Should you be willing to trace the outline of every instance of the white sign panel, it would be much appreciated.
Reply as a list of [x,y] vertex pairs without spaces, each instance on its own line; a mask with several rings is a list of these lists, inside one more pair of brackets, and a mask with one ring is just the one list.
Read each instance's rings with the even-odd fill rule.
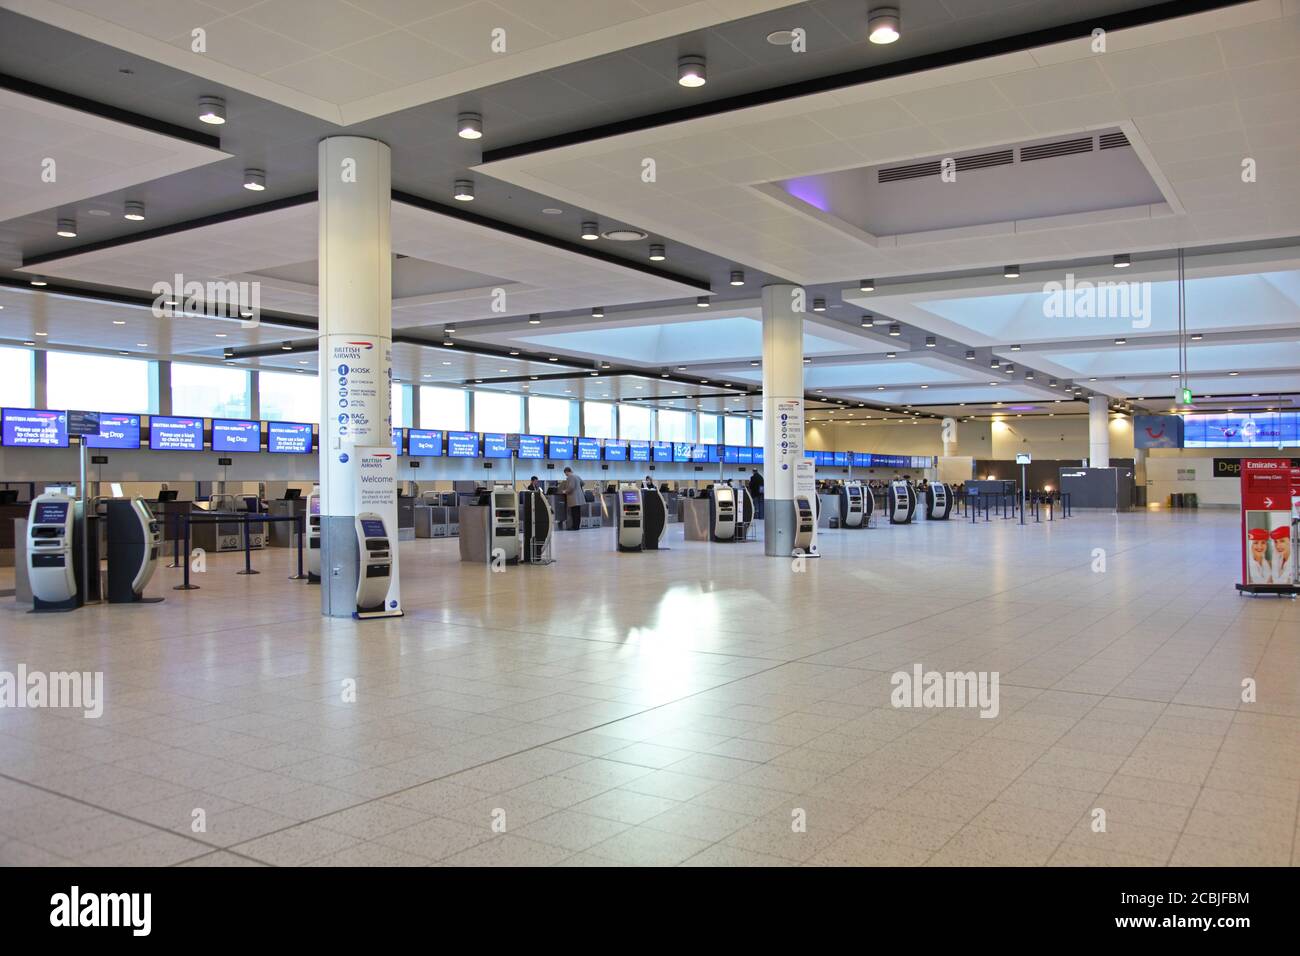
[[388,340],[377,336],[335,334],[326,337],[326,354],[328,358],[320,370],[329,418],[330,432],[344,445],[376,445],[389,442],[391,434],[391,345]]
[[355,497],[353,515],[377,515],[382,518],[391,547],[391,567],[389,588],[385,602],[385,612],[393,617],[402,615],[400,589],[396,463],[396,454],[391,446],[353,448],[356,459]]

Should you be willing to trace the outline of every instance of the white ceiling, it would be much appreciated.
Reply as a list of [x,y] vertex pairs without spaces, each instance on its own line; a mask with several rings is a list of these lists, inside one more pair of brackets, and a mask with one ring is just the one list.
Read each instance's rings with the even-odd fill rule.
[[[377,0],[4,0],[4,7],[86,37],[344,126],[614,51],[791,5],[788,0]],[[193,52],[193,29],[205,30],[206,51]],[[493,30],[504,30],[505,52],[493,52]]]
[[[1107,35],[1107,52],[1098,55],[1084,39],[570,145],[481,164],[479,172],[573,202],[722,256],[804,283],[839,282],[851,276],[886,277],[1104,254],[1283,237],[1300,233],[1300,131],[1292,108],[1300,85],[1300,12],[1294,2],[1261,0]],[[905,161],[1111,127],[1124,130],[1167,202],[1027,221],[1001,222],[901,236],[876,236],[791,198],[769,182],[824,172]],[[657,183],[640,181],[641,161],[648,156],[657,160]],[[1247,185],[1240,179],[1243,156],[1256,160],[1258,180]]]

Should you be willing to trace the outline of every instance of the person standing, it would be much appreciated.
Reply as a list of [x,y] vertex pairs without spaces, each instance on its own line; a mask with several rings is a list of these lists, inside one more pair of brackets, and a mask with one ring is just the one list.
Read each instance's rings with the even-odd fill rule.
[[748,487],[755,511],[755,519],[762,519],[764,515],[764,480],[760,470],[755,468],[748,482]]
[[581,511],[582,506],[585,502],[582,479],[567,466],[564,470],[565,479],[561,486],[561,490],[565,497],[569,515],[567,530],[576,530],[580,529]]

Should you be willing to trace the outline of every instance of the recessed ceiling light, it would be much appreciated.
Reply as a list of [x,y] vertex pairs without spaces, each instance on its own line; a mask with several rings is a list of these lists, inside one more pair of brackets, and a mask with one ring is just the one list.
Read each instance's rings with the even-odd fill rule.
[[1190,336],[1191,341],[1199,341],[1203,340],[1203,334],[1199,333],[1195,333]]
[[552,362],[556,362],[558,361],[558,357],[556,356],[548,356],[548,361]]
[[448,366],[452,364],[451,361],[447,360],[443,360],[441,364],[445,366]]
[[605,315],[603,307],[596,307],[592,309],[591,314],[593,318],[603,318]]
[[541,210],[543,214],[550,215],[560,215],[564,212],[562,209],[554,207],[546,207]]
[[861,319],[861,327],[866,328],[870,328],[874,327],[874,317],[870,314],[864,314]]
[[937,344],[935,336],[927,336],[925,340],[925,348],[935,348]]
[[613,241],[627,242],[628,241],[638,241],[647,238],[647,233],[642,231],[629,228],[618,228],[607,230],[600,234],[606,239]]
[[112,324],[119,326],[126,325],[125,320],[112,320]]
[[766,41],[770,44],[778,46],[789,46],[793,43],[796,33],[792,30],[777,30],[770,33],[766,36]]
[[57,220],[56,233],[59,237],[68,238],[75,238],[77,235],[76,219],[72,218],[61,218]]
[[1020,275],[1020,269],[1018,265],[1009,265],[1004,268],[1004,272],[1003,274],[1005,278],[1018,278]]
[[1227,374],[1231,377],[1235,377],[1239,375],[1240,373],[1236,371],[1231,371]]
[[42,287],[47,286],[48,283],[44,276],[34,276],[30,281],[31,286]]
[[1118,254],[1113,257],[1113,267],[1118,268],[1128,268],[1131,264],[1130,254]]
[[459,113],[457,124],[457,134],[461,139],[474,140],[482,138],[483,134],[482,118],[480,114],[472,112]]
[[45,331],[36,331],[34,334],[38,337],[47,337],[49,332]]
[[859,291],[863,293],[875,292],[875,286],[874,279],[862,279],[859,284]]
[[535,313],[530,315],[528,320],[528,324],[536,325],[541,323],[541,315]]
[[[31,340],[23,341],[23,346],[35,346],[35,342]],[[126,353],[121,353],[124,354]]]
[[813,312],[822,312],[826,311],[826,303],[824,298],[815,298],[813,305]]
[[217,96],[202,96],[198,102],[198,120],[210,125],[223,125],[226,121],[226,108],[224,98]]
[[741,286],[745,285],[745,275],[743,270],[732,270],[730,273],[730,277],[729,284],[733,286]]
[[896,352],[889,352],[885,354],[887,359],[894,359],[898,356]]
[[696,55],[690,55],[679,58],[678,65],[678,85],[689,88],[696,88],[704,86],[707,81],[705,57]]
[[100,208],[92,208],[87,210],[87,214],[94,217],[106,217],[110,216],[110,211]]
[[901,325],[896,323],[889,325],[888,331],[888,335],[892,337],[897,337],[901,335]]
[[124,211],[123,218],[130,221],[143,221],[145,218],[145,207],[143,202],[137,201],[127,201],[124,206]]
[[586,221],[582,223],[580,231],[580,238],[589,241],[597,241],[600,237],[599,228],[596,222]]
[[666,259],[665,248],[663,244],[657,243],[649,245],[649,257],[650,261],[663,261]]
[[868,18],[868,38],[872,43],[880,45],[889,44],[898,40],[900,35],[900,20],[898,8],[892,7],[880,7],[870,11]]
[[253,168],[249,168],[244,171],[243,180],[243,187],[251,191],[264,191],[266,188],[266,178],[264,170]]
[[472,181],[468,180],[457,180],[454,185],[453,194],[453,199],[464,202],[473,201],[474,197],[474,185]]

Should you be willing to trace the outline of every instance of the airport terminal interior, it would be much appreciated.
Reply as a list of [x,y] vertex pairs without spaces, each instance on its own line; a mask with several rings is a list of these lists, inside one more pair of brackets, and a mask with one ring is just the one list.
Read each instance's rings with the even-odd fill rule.
[[1300,861],[1300,69],[1300,0],[210,0],[0,0],[0,866],[1296,866]]

